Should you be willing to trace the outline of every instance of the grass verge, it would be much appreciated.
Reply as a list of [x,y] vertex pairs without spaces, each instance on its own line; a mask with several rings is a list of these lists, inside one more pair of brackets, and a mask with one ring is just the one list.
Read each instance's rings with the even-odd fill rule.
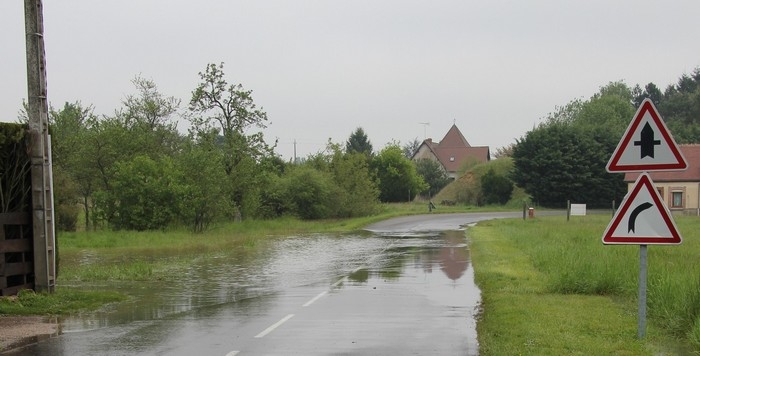
[[477,326],[481,355],[650,355],[655,354],[676,355],[699,354],[699,217],[681,217],[675,219],[684,240],[679,246],[648,246],[647,336],[642,340],[638,339],[637,290],[638,286],[639,246],[605,246],[600,242],[610,216],[589,215],[568,220],[562,217],[546,217],[529,220],[509,219],[483,222],[468,231],[476,284],[481,288],[482,301]]

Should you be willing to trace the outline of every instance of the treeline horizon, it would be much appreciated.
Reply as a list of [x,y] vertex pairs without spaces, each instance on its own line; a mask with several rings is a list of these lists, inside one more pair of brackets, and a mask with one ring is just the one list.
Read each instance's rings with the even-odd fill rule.
[[[277,142],[267,144],[262,133],[269,123],[265,110],[254,102],[252,91],[226,81],[224,63],[206,65],[184,113],[179,111],[180,99],[161,94],[154,81],[138,76],[132,80],[136,92],[126,96],[113,115],[95,115],[93,106],[84,106],[78,101],[66,102],[60,109],[50,106],[50,116],[56,220],[60,230],[106,229],[147,230],[185,227],[201,232],[215,222],[273,218],[290,214],[302,219],[346,218],[376,214],[381,203],[410,201],[418,196],[431,198],[450,182],[440,163],[423,160],[415,163],[408,156],[420,144],[416,139],[403,144],[394,141],[375,151],[367,133],[359,126],[344,143],[329,142],[325,152],[288,162],[274,152]],[[507,202],[515,185],[524,189],[535,202],[546,206],[561,205],[570,198],[586,201],[591,207],[624,197],[625,186],[620,175],[608,174],[604,167],[639,103],[645,98],[652,99],[678,144],[699,143],[699,67],[690,75],[684,75],[663,90],[652,84],[630,87],[621,82],[611,82],[588,100],[575,100],[556,109],[547,119],[512,143],[494,150],[494,158],[511,157],[512,163],[495,163],[468,199],[475,205]],[[190,124],[187,132],[180,133],[177,125],[180,117]],[[19,114],[19,122],[26,123],[25,104]]]

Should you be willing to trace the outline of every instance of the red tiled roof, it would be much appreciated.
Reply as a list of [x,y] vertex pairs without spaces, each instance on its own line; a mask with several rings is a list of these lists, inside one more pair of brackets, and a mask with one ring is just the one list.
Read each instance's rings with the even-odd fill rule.
[[479,162],[485,162],[490,160],[489,148],[486,146],[472,147],[463,147],[443,148],[439,147],[435,149],[435,153],[448,172],[457,172],[462,164],[462,163],[471,158]]
[[425,139],[415,152],[415,154],[419,153],[423,146],[427,146],[443,166],[447,172],[454,173],[458,171],[464,161],[472,158],[479,162],[485,162],[490,161],[490,151],[488,146],[482,146],[472,147],[455,124],[450,129],[441,141],[438,143],[433,142],[431,138]]
[[[687,163],[687,169],[682,171],[656,171],[648,172],[653,182],[677,182],[681,181],[688,182],[699,182],[700,178],[700,157],[699,144],[685,144],[679,146],[681,152]],[[634,182],[640,174],[640,172],[626,172],[624,182]]]
[[439,144],[440,147],[450,148],[457,147],[471,147],[457,126],[454,124],[447,133],[444,137]]

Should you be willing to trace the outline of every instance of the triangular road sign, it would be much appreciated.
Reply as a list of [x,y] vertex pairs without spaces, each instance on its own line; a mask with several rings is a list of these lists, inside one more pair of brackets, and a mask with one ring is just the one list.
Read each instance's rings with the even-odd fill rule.
[[654,187],[651,179],[647,173],[642,173],[636,181],[632,189],[626,196],[621,206],[614,215],[603,236],[602,240],[604,244],[679,244],[683,241],[668,209],[663,204],[662,200]]
[[606,168],[608,172],[654,171],[659,170],[685,170],[688,166],[686,161],[651,100],[646,98],[641,104],[607,164]]

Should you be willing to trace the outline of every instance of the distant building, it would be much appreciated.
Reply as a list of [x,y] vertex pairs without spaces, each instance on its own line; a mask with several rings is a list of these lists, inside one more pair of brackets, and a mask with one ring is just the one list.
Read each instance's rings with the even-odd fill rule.
[[[653,171],[649,173],[655,188],[671,213],[695,214],[699,216],[700,204],[700,149],[699,144],[686,144],[678,146],[687,164],[687,169],[682,171]],[[640,173],[636,172],[625,173],[624,181],[628,184],[629,193]]]
[[448,174],[450,179],[456,179],[458,176],[458,170],[465,161],[472,160],[481,163],[490,161],[490,151],[488,146],[471,146],[461,132],[458,127],[454,124],[439,143],[433,142],[431,138],[426,138],[411,157],[412,160],[431,159],[439,162]]

